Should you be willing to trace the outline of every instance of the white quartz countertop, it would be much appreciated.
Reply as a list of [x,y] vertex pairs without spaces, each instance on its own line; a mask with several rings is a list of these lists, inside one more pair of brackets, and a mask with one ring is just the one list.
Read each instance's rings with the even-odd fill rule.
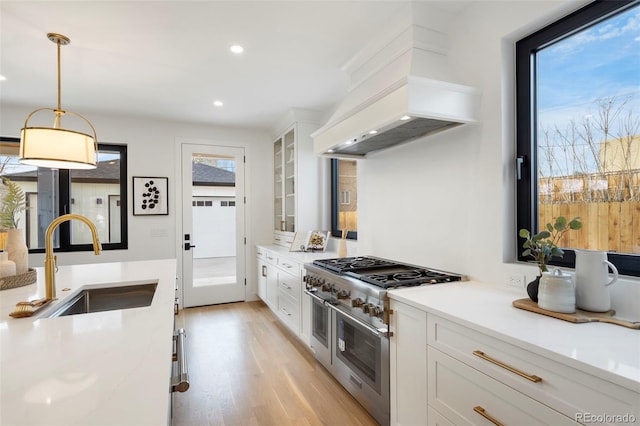
[[517,289],[503,288],[472,281],[463,282],[410,288],[389,291],[390,298],[407,304],[528,350],[634,391],[640,393],[640,331],[612,324],[598,323],[588,323],[576,324],[512,307],[512,301],[526,297],[526,293]]
[[310,263],[318,259],[325,259],[334,258],[338,257],[337,253],[328,251],[324,252],[312,252],[292,251],[288,248],[276,245],[260,244],[256,247],[261,247],[276,253],[281,256],[284,256],[303,264],[306,263]]
[[44,297],[44,268],[37,268],[38,282],[27,286],[0,292],[0,425],[166,425],[169,420],[171,361],[176,269],[176,259],[159,260],[60,266],[56,276],[59,301],[51,302],[58,305],[84,286],[99,287],[117,283],[159,282],[151,305],[146,307],[76,315],[54,318],[11,318],[9,314],[17,302]]

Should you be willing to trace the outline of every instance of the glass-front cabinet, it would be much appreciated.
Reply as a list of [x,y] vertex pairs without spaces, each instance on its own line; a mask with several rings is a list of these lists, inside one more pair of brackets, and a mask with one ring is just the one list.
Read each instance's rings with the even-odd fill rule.
[[275,137],[273,145],[274,183],[274,214],[273,219],[274,243],[287,246],[293,241],[293,237],[296,232],[303,232],[321,229],[319,210],[320,200],[324,194],[319,186],[322,180],[320,176],[328,172],[328,160],[323,161],[313,154],[313,146],[311,133],[317,129],[318,125],[310,122],[300,121],[294,121]]
[[295,127],[290,129],[283,135],[274,142],[274,217],[275,221],[274,226],[275,230],[291,232],[295,232],[296,218],[296,148]]

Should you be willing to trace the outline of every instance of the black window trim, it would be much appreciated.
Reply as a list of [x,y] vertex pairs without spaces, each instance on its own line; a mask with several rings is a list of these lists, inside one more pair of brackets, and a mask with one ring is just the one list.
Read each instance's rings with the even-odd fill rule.
[[[537,222],[538,215],[536,198],[538,190],[537,185],[537,161],[535,153],[536,128],[532,124],[538,122],[535,116],[536,108],[533,90],[535,86],[535,76],[531,72],[535,67],[535,52],[560,39],[626,10],[640,3],[638,0],[621,0],[617,1],[598,0],[566,16],[516,43],[516,161],[522,161],[521,171],[516,183],[517,201],[516,224],[517,258],[520,262],[531,260],[522,256],[522,239],[517,236],[517,230],[522,228],[531,230]],[[621,275],[640,276],[640,256],[632,254],[621,254],[608,251],[608,258],[617,268]],[[569,268],[575,268],[575,251],[566,248],[563,258],[554,257],[549,264]]]
[[[339,208],[340,204],[339,201],[338,178],[338,163],[339,159],[333,158],[331,160],[331,235],[340,238],[342,235],[342,231],[339,227]],[[346,238],[349,239],[357,240],[357,231],[348,231]]]
[[[122,144],[116,144],[98,143],[98,150],[104,150],[118,152],[120,155],[120,188],[121,192],[120,196],[121,220],[121,241],[117,243],[101,243],[103,250],[124,250],[128,249],[128,214],[127,169],[127,146]],[[68,221],[59,225],[58,232],[58,239],[59,247],[54,248],[54,252],[76,252],[93,251],[93,244],[71,244],[71,225]],[[70,173],[68,169],[59,169],[59,193],[58,216],[68,213],[71,202],[71,194],[70,196],[71,182]],[[11,137],[0,137],[0,141],[5,142],[10,142],[19,144],[20,139]],[[29,249],[29,253],[44,253],[46,248]]]

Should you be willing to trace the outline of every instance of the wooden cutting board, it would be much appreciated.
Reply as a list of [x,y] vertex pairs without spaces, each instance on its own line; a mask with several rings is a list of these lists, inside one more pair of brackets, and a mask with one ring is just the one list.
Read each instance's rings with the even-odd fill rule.
[[575,323],[601,322],[614,324],[633,329],[640,329],[640,322],[633,322],[615,318],[615,311],[611,310],[607,312],[592,312],[576,309],[575,313],[563,313],[555,312],[543,309],[538,306],[537,303],[528,298],[521,299],[515,300],[511,303],[514,307],[541,314],[567,321]]

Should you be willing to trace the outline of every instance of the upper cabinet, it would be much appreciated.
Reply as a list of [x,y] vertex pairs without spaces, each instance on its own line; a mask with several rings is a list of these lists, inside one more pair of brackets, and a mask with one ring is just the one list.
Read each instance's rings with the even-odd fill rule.
[[314,155],[311,133],[317,129],[319,125],[303,121],[295,121],[274,139],[273,147],[274,181],[274,243],[287,246],[292,242],[295,232],[322,229],[320,210],[326,190],[326,184],[323,184],[324,174],[322,165],[324,160]]
[[274,229],[279,231],[296,232],[296,175],[296,130],[294,126],[275,140],[274,145]]

